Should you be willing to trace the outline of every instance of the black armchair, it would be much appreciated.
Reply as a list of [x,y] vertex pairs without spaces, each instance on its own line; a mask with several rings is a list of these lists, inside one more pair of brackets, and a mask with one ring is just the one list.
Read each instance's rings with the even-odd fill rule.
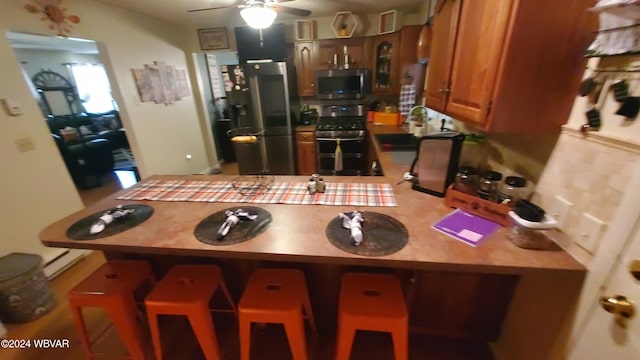
[[85,141],[65,141],[59,135],[51,134],[58,148],[68,170],[76,186],[83,188],[89,188],[101,185],[100,180],[100,176],[114,170],[114,160],[111,143],[105,139],[96,139]]

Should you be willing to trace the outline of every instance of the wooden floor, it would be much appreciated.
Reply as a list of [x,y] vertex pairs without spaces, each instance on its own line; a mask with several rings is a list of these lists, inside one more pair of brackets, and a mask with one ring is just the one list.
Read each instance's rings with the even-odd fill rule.
[[[0,349],[0,359],[7,360],[66,359],[70,360],[84,359],[84,354],[80,344],[66,299],[66,293],[76,284],[105,262],[104,258],[100,252],[93,252],[51,281],[50,286],[58,302],[54,309],[41,318],[25,324],[4,324],[8,331],[7,339],[31,340],[31,347],[23,349]],[[489,360],[493,358],[485,342],[422,336],[411,336],[410,341],[410,359],[465,360]],[[205,359],[186,320],[176,317],[167,317],[160,320],[163,325],[163,339],[165,359]],[[90,335],[96,336],[106,329],[105,335],[94,345],[95,359],[118,359],[127,358],[126,351],[120,342],[105,313],[99,309],[90,308],[84,312]],[[291,358],[284,329],[279,325],[268,325],[260,327],[253,327],[251,359],[285,360]],[[391,338],[387,333],[358,332],[355,337],[351,360],[378,360],[393,359]],[[237,321],[233,315],[221,313],[214,313],[214,321],[223,359],[239,359],[239,349]],[[308,344],[311,359],[332,359],[335,346],[335,333],[325,333],[316,338],[308,335]],[[121,189],[122,185],[115,174],[104,177],[102,187],[79,192],[86,206]],[[45,349],[36,349],[34,343],[35,339],[69,340],[69,348]],[[237,166],[233,163],[221,166],[224,174],[237,174]]]

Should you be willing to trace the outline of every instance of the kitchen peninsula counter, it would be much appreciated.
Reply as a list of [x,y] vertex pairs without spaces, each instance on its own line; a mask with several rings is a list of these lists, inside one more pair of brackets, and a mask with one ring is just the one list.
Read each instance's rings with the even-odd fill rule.
[[[477,247],[473,247],[432,229],[431,225],[452,211],[440,198],[412,190],[409,182],[397,184],[397,177],[324,177],[329,186],[333,182],[370,183],[388,183],[392,185],[397,203],[397,207],[367,207],[312,205],[258,204],[243,203],[249,206],[260,206],[271,213],[273,221],[265,232],[250,240],[239,244],[224,246],[208,245],[197,240],[193,233],[198,223],[209,215],[232,206],[238,206],[238,203],[225,203],[158,201],[123,201],[115,198],[129,190],[123,190],[52,224],[43,230],[40,235],[43,244],[54,247],[80,248],[107,251],[222,257],[383,266],[417,269],[433,269],[445,271],[480,272],[515,274],[544,270],[579,272],[584,272],[585,268],[564,251],[536,251],[519,248],[508,240],[505,228],[501,228]],[[398,220],[408,229],[409,242],[403,249],[391,255],[376,257],[364,257],[345,252],[332,245],[326,238],[325,231],[327,224],[341,212],[358,210],[383,213]],[[143,203],[154,208],[153,216],[140,225],[116,235],[94,240],[71,240],[66,235],[66,230],[77,221],[89,215],[123,204]],[[149,177],[142,181],[175,179],[231,181],[235,176],[219,175],[171,176],[167,175]],[[277,182],[305,182],[308,177],[275,176]]]
[[[561,359],[568,339],[568,331],[586,272],[585,267],[559,248],[552,251],[538,251],[519,248],[506,238],[508,228],[501,228],[475,248],[430,228],[432,224],[454,210],[444,205],[443,199],[412,190],[409,182],[398,183],[407,167],[394,164],[388,154],[380,151],[373,143],[386,176],[356,177],[325,177],[326,183],[383,183],[391,185],[397,203],[396,207],[370,207],[207,202],[127,201],[115,199],[129,190],[123,190],[75,213],[58,220],[41,231],[40,238],[43,244],[54,247],[89,249],[103,251],[108,258],[142,258],[164,264],[182,262],[211,262],[221,265],[232,294],[238,299],[251,269],[264,266],[291,266],[303,268],[307,276],[314,308],[320,329],[334,329],[340,276],[346,271],[380,271],[395,273],[402,281],[410,316],[410,328],[413,333],[481,339],[494,342],[494,349],[503,359]],[[405,247],[393,254],[376,257],[359,256],[340,250],[328,241],[325,233],[327,224],[340,213],[354,210],[378,212],[395,218],[407,227],[409,239]],[[270,212],[274,219],[265,232],[243,243],[224,246],[208,245],[197,240],[193,232],[199,222],[215,212],[234,206],[260,206]],[[121,204],[145,204],[154,208],[153,216],[140,225],[115,235],[94,240],[77,241],[66,237],[66,230],[78,220]],[[195,180],[232,181],[236,176],[224,175],[163,175],[150,177],[142,181],[176,179]],[[275,176],[275,182],[299,182],[308,180],[307,176]],[[394,130],[380,127],[374,132]]]

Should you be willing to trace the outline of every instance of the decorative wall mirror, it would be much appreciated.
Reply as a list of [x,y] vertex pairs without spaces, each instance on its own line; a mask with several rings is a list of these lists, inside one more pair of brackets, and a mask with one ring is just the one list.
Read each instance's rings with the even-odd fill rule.
[[44,107],[48,113],[47,115],[70,115],[84,112],[82,104],[75,87],[63,76],[53,71],[47,70],[42,70],[33,76],[32,81],[42,100]]

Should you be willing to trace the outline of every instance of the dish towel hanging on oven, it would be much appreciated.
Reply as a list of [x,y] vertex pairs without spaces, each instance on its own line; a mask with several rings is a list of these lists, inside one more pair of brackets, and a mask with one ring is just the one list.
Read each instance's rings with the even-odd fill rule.
[[416,93],[415,88],[413,84],[406,84],[401,86],[399,98],[399,110],[404,120],[409,113],[410,109],[415,105],[415,99]]
[[336,146],[334,164],[334,169],[337,173],[337,171],[342,171],[343,169],[343,164],[342,151],[340,145],[340,138],[336,138]]

